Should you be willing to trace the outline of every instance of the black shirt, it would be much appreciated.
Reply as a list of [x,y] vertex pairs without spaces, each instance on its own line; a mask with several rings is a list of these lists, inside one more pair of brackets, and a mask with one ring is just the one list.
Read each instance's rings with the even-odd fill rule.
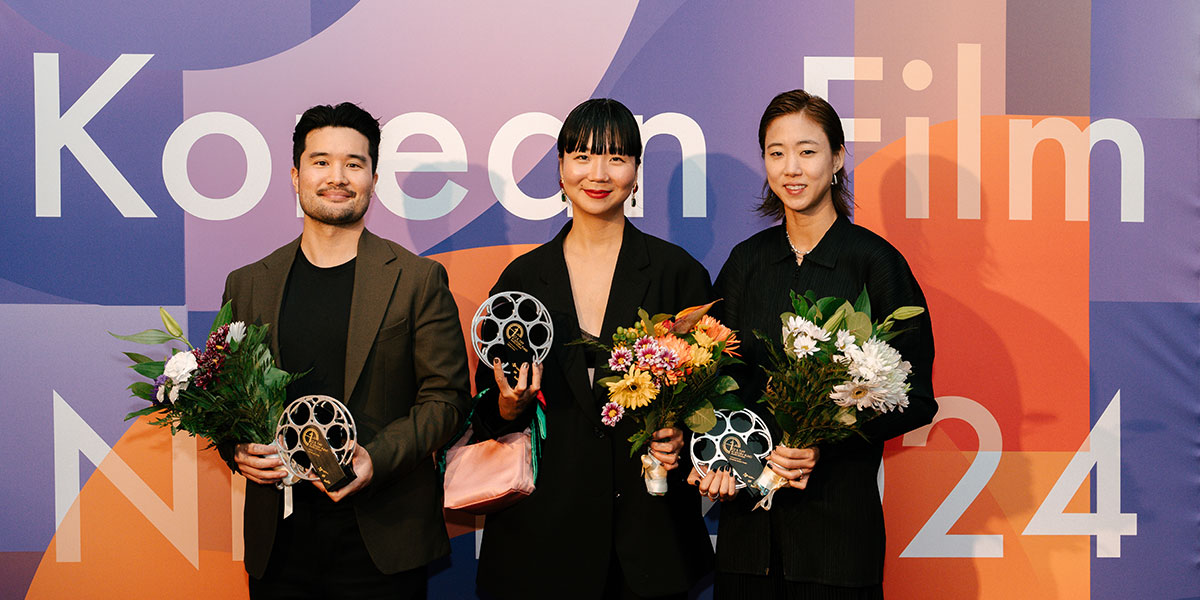
[[[869,442],[857,437],[819,448],[822,452],[805,490],[783,489],[776,494],[771,511],[749,511],[757,499],[744,491],[722,507],[717,554],[718,571],[765,575],[774,551],[787,579],[843,586],[863,586],[881,583],[885,548],[882,510],[876,480],[884,441],[929,423],[937,409],[931,382],[934,348],[929,312],[900,324],[910,329],[889,342],[912,364],[910,404],[906,410],[882,415],[863,426]],[[782,224],[762,231],[733,248],[714,285],[724,323],[739,332],[746,366],[734,375],[742,386],[744,402],[764,416],[779,443],[778,428],[764,405],[757,403],[767,378],[760,366],[767,363],[765,348],[752,332],[758,330],[778,343],[781,336],[780,313],[792,311],[789,292],[813,291],[817,297],[837,296],[853,302],[865,285],[871,302],[873,321],[880,321],[901,305],[927,306],[924,296],[903,256],[883,238],[840,217],[798,266]]]
[[[335,267],[323,268],[312,265],[299,248],[284,290],[280,309],[278,337],[281,367],[286,371],[296,373],[309,372],[286,387],[288,401],[307,395],[327,395],[345,403],[344,395],[346,352],[356,258]],[[332,510],[336,505],[325,494],[307,482],[300,482],[294,487],[297,506],[310,503]],[[341,507],[348,510],[352,502],[342,502]]]

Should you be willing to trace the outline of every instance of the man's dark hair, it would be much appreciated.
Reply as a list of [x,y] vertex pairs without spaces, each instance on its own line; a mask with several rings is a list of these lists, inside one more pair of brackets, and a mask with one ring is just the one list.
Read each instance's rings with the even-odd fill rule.
[[377,171],[379,147],[381,136],[381,128],[377,119],[354,103],[344,102],[335,106],[325,105],[317,105],[305,111],[297,123],[293,135],[293,166],[299,168],[301,158],[305,149],[306,137],[311,131],[326,127],[345,127],[356,130],[368,139],[368,152],[371,163],[372,175]]
[[588,100],[575,107],[568,115],[560,131],[557,142],[558,157],[562,158],[568,152],[589,152],[597,154],[614,154],[634,157],[636,164],[640,164],[642,149],[640,129],[631,111],[619,101],[606,98],[597,98]]

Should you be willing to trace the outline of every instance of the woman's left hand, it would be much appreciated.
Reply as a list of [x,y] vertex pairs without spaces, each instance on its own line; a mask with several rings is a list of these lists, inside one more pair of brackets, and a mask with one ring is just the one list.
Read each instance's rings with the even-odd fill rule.
[[816,447],[797,449],[779,445],[772,452],[768,458],[771,469],[780,476],[788,480],[788,486],[803,490],[807,485],[810,473],[817,463],[820,453],[819,448]]
[[678,429],[669,427],[655,431],[651,438],[650,453],[669,471],[679,466],[679,454],[684,445],[683,432]]

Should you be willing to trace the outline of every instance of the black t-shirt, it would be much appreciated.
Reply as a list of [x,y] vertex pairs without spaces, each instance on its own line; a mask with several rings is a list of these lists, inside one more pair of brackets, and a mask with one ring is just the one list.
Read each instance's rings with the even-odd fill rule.
[[[346,350],[356,259],[334,267],[324,268],[312,265],[299,249],[297,255],[290,272],[281,303],[279,322],[279,341],[280,361],[283,369],[293,373],[308,372],[287,387],[288,401],[307,395],[326,395],[346,403],[344,396]],[[295,487],[296,519],[305,516],[310,509],[333,510],[350,510],[351,502],[336,504],[311,484],[300,482]]]
[[334,267],[325,268],[313,266],[299,249],[286,285],[280,310],[279,335],[280,362],[287,372],[309,372],[287,387],[288,400],[315,394],[327,395],[345,403],[344,393],[345,362],[350,310],[355,271],[355,259]]

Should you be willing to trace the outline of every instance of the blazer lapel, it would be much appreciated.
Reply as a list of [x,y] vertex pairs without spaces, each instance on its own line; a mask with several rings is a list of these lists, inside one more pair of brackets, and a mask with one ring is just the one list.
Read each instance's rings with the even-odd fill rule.
[[553,250],[549,255],[549,263],[540,272],[540,288],[535,296],[553,313],[560,315],[557,323],[563,330],[555,329],[554,334],[557,342],[554,346],[571,394],[579,400],[585,410],[590,410],[587,400],[593,395],[588,381],[583,347],[569,343],[582,337],[578,322],[569,275],[563,252],[563,242],[572,225],[570,220],[552,241]]
[[643,306],[650,281],[646,270],[650,265],[650,257],[646,246],[645,235],[626,220],[622,244],[615,269],[604,316],[602,333],[603,339],[610,339],[617,327],[631,325],[637,318],[637,310]]
[[278,367],[280,358],[278,328],[281,306],[287,281],[300,244],[300,237],[265,257],[260,263],[265,271],[264,275],[256,279],[254,285],[258,288],[252,296],[252,314],[265,316],[264,323],[269,324],[270,350]]
[[364,229],[359,241],[346,351],[345,394],[341,401],[348,404],[358,379],[361,374],[387,309],[401,271],[400,262],[391,247],[381,239]]

